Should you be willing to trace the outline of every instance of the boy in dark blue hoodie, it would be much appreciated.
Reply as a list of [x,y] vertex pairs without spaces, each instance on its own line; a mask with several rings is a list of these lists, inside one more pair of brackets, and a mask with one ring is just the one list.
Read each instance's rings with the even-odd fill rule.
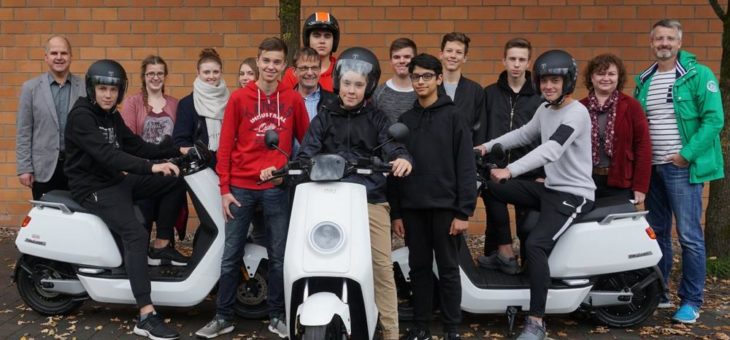
[[428,328],[431,318],[433,287],[431,268],[435,254],[439,275],[439,290],[445,339],[459,339],[458,326],[461,321],[461,291],[457,249],[461,235],[468,227],[468,217],[473,213],[476,203],[476,168],[473,156],[471,134],[467,125],[459,115],[453,101],[445,94],[439,95],[438,88],[443,78],[441,62],[432,55],[420,54],[412,59],[409,65],[410,77],[417,96],[417,101],[412,109],[402,115],[398,120],[408,126],[410,134],[406,147],[413,156],[415,166],[410,176],[403,178],[394,178],[389,183],[389,195],[394,232],[404,238],[409,249],[409,261],[413,286],[414,324],[406,339],[432,339]]

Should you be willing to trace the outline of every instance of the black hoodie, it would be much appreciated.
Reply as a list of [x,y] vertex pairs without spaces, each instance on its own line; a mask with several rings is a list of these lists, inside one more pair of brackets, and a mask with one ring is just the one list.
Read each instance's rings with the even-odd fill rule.
[[66,158],[64,165],[64,171],[69,180],[69,186],[73,197],[77,202],[81,202],[90,194],[104,188],[120,183],[124,178],[124,172],[139,174],[151,174],[152,162],[148,159],[160,159],[179,155],[179,150],[172,145],[172,139],[167,139],[159,144],[146,143],[127,127],[116,108],[112,112],[108,112],[93,104],[85,97],[80,97],[75,103],[69,114],[65,130]]
[[[481,127],[487,141],[494,139],[521,127],[531,120],[542,101],[541,97],[534,89],[529,70],[525,74],[526,81],[518,93],[514,92],[509,85],[507,78],[507,71],[502,71],[497,82],[484,88],[487,124]],[[528,145],[510,150],[506,152],[507,163],[518,160],[540,144],[537,140]],[[521,177],[531,178],[545,177],[542,167],[522,175]],[[489,159],[490,163],[497,160]]]
[[398,120],[409,127],[410,132],[406,146],[414,160],[412,173],[404,178],[391,178],[388,187],[392,219],[401,218],[401,209],[452,209],[458,219],[465,220],[473,213],[476,205],[476,170],[470,130],[458,112],[456,106],[446,94],[440,94],[437,101],[425,109],[417,102],[413,108],[402,115]]
[[[412,163],[412,159],[406,148],[402,144],[394,142],[385,144],[377,154],[373,155],[371,151],[388,140],[389,119],[384,113],[365,100],[365,105],[351,110],[346,110],[340,106],[340,99],[326,101],[312,121],[302,143],[297,158],[310,159],[319,153],[329,153],[338,154],[351,162],[357,162],[358,159],[384,155],[383,160],[390,161],[400,158],[405,159]],[[386,178],[381,174],[348,176],[344,181],[362,184],[366,186],[369,203],[381,203],[386,201]]]
[[[487,126],[484,102],[484,93],[481,85],[467,78],[462,74],[459,79],[453,101],[458,113],[462,118],[469,128],[470,135],[472,140],[473,146],[481,144],[487,141],[484,132]],[[439,87],[439,96],[447,94],[442,83]]]

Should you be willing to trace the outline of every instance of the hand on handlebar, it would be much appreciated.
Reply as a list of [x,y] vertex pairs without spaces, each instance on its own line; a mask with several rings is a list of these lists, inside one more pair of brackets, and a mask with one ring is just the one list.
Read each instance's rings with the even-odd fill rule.
[[279,178],[271,179],[275,176],[273,176],[273,172],[277,170],[276,167],[272,166],[261,170],[260,177],[260,179],[262,183],[270,180],[272,184],[277,185],[279,185],[283,182],[283,178]]
[[478,151],[482,154],[480,155],[483,156],[487,154],[488,153],[485,145],[483,144],[481,144],[474,147],[474,150],[480,150]]
[[511,178],[511,173],[509,169],[505,168],[497,168],[491,170],[490,177],[494,182],[502,183],[507,180]]
[[153,164],[151,169],[152,173],[159,174],[163,174],[161,175],[168,176],[172,175],[174,176],[178,176],[180,172],[179,167],[174,164],[170,162],[164,162],[166,163],[161,163]]
[[412,170],[412,166],[410,162],[404,159],[400,158],[396,159],[396,160],[389,162],[392,166],[392,172],[394,176],[399,177],[404,177],[410,174],[411,170]]

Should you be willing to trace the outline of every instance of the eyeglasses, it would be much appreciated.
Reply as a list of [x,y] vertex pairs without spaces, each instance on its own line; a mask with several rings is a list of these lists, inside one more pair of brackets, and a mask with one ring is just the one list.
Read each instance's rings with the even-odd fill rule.
[[146,78],[152,78],[156,77],[158,78],[162,78],[166,75],[165,74],[164,72],[149,72],[144,74]]
[[322,69],[321,68],[320,66],[312,66],[308,67],[302,66],[300,67],[296,67],[296,69],[300,72],[306,72],[310,71],[314,72],[318,72]]
[[435,73],[428,73],[420,74],[412,73],[414,74],[410,74],[409,76],[412,82],[417,82],[420,80],[418,79],[423,79],[423,81],[429,81],[433,79],[436,75]]

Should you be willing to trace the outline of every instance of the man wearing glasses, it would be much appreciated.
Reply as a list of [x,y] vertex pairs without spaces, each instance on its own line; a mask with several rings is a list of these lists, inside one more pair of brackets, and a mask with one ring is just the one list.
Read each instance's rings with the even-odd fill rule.
[[330,100],[336,100],[337,98],[333,93],[323,89],[319,84],[321,67],[321,61],[318,52],[314,49],[310,47],[303,47],[295,53],[294,62],[294,73],[298,81],[294,88],[303,98],[309,117],[310,122],[315,117],[320,107]]

